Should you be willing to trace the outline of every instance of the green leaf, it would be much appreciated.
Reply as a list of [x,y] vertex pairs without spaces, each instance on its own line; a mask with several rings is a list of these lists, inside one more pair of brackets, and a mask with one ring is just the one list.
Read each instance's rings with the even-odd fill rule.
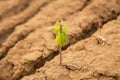
[[56,23],[54,26],[54,29],[56,36],[60,30],[60,28],[59,24]]
[[58,32],[58,36],[57,34],[56,39],[57,45],[58,43],[61,47],[65,45],[67,40],[67,35],[66,35],[63,33]]
[[56,40],[57,44],[61,46],[61,47],[65,45],[67,41],[67,26],[64,22],[62,28],[62,32],[60,34],[60,26],[57,22],[54,26],[54,30],[56,35]]
[[67,34],[67,25],[64,23],[62,27],[62,31],[66,36]]

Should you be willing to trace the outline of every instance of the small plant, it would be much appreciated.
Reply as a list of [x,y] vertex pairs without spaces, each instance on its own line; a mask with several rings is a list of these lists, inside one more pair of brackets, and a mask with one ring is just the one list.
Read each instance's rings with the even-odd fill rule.
[[57,43],[59,46],[60,60],[60,65],[62,65],[62,57],[61,50],[62,52],[62,47],[65,46],[65,45],[67,41],[67,27],[65,23],[64,23],[62,19],[58,19],[55,24],[54,26],[54,30],[56,35],[56,39],[55,39]]

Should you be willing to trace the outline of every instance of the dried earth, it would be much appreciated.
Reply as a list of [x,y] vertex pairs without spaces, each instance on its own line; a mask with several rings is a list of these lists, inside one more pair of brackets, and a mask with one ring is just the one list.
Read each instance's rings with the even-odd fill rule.
[[[120,64],[120,0],[0,0],[0,80],[120,80],[120,68],[119,70]],[[60,59],[59,58],[59,47],[55,41],[55,34],[53,28],[53,26],[58,18],[63,18],[65,22],[68,26],[67,28],[68,32],[68,40],[67,45],[63,47],[62,52],[63,62],[62,60],[63,65],[61,66],[59,63]]]

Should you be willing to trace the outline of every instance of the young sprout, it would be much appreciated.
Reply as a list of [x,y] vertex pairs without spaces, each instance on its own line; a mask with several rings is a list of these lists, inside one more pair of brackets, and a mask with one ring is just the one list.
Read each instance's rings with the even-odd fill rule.
[[61,50],[62,52],[62,47],[65,46],[65,45],[67,41],[67,28],[66,30],[67,27],[65,23],[64,23],[62,19],[58,19],[55,24],[54,26],[54,30],[56,35],[56,39],[55,39],[57,44],[59,45],[59,49],[60,57],[60,65],[62,65],[62,57]]

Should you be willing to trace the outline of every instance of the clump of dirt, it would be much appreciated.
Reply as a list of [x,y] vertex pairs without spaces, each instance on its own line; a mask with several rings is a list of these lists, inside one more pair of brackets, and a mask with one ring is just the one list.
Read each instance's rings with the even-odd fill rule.
[[[99,1],[93,0],[54,0],[45,1],[37,0],[26,0],[22,2],[18,0],[13,4],[14,0],[9,1],[0,1],[0,5],[1,4],[0,8],[8,3],[11,7],[6,7],[0,14],[2,17],[0,23],[1,24],[0,29],[0,80],[120,80],[120,57],[119,59],[120,53],[120,25],[120,0],[97,0]],[[62,52],[63,61],[63,65],[61,67],[59,61],[59,53],[58,46],[55,42],[55,35],[53,29],[54,21],[61,16],[68,25],[68,41]],[[15,5],[17,9],[15,11]]]

